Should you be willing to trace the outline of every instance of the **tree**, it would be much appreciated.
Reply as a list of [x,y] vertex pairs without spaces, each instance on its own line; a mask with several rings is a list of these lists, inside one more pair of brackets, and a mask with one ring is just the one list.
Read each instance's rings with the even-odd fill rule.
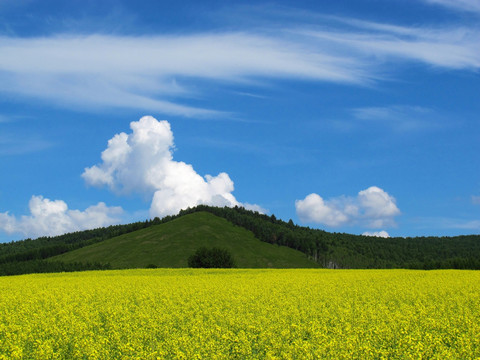
[[220,248],[210,248],[202,247],[197,249],[195,253],[188,258],[188,263],[189,267],[196,268],[231,268],[235,267],[234,259],[232,255],[228,250]]

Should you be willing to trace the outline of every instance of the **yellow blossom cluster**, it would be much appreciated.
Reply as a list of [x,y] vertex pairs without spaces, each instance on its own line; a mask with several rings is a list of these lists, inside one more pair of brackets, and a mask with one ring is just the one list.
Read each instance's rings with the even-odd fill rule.
[[284,359],[480,359],[480,272],[470,271],[348,270],[274,270],[139,269],[133,270],[103,271],[0,277],[0,359]]

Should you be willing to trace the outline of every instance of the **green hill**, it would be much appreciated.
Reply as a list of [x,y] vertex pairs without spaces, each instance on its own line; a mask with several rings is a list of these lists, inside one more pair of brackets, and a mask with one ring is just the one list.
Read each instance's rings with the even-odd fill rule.
[[94,269],[144,267],[151,265],[166,267],[185,267],[189,256],[200,247],[224,247],[232,253],[239,267],[263,267],[292,268],[309,267],[356,268],[463,269],[480,269],[480,235],[470,235],[447,237],[382,238],[331,232],[295,225],[292,220],[286,222],[272,215],[268,216],[239,207],[216,207],[200,205],[182,211],[178,214],[134,223],[82,231],[51,237],[44,237],[0,244],[0,275],[11,275],[44,272],[75,271]]
[[114,268],[134,268],[152,265],[159,267],[187,267],[187,258],[197,250],[200,246],[225,248],[233,254],[237,266],[243,268],[307,268],[320,267],[317,263],[308,259],[306,255],[299,251],[283,246],[274,245],[260,241],[249,231],[244,228],[234,225],[225,219],[206,212],[198,212],[182,216],[163,224],[153,226],[99,242],[49,259],[54,261],[69,262],[109,263]]

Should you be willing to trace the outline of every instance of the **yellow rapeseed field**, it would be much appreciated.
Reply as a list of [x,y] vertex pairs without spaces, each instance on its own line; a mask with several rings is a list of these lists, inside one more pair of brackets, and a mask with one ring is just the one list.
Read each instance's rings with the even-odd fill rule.
[[480,359],[480,271],[334,270],[230,270],[154,269],[150,270],[101,271],[8,277],[0,277],[0,359],[325,359]]

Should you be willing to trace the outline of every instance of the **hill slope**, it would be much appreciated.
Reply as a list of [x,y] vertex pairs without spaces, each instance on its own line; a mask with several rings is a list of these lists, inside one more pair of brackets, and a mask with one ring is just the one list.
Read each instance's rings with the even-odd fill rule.
[[182,216],[166,223],[152,226],[113,238],[50,258],[55,261],[70,262],[91,262],[108,263],[114,268],[128,268],[145,267],[151,264],[161,267],[187,267],[187,258],[202,246],[227,248],[233,255],[238,267],[245,268],[307,268],[320,267],[317,263],[308,259],[305,254],[287,247],[269,244],[259,240],[249,231],[233,224],[225,219],[206,212],[198,212]]
[[288,223],[273,216],[268,216],[237,207],[233,208],[223,208],[200,205],[194,208],[183,210],[179,213],[180,216],[201,211],[205,211],[226,219],[232,223],[252,231],[256,238],[267,243],[287,246],[305,253],[310,258],[314,259],[325,267],[342,268],[406,268],[429,269],[480,269],[480,235],[472,235],[448,237],[383,238],[339,233],[332,233],[321,230],[295,225],[291,219]]
[[200,205],[193,208],[182,210],[176,215],[133,223],[77,232],[53,237],[45,237],[0,244],[0,276],[44,272],[78,271],[92,269],[143,267],[152,264],[158,266],[183,267],[187,265],[187,258],[200,246],[219,246],[228,248],[235,256],[239,267],[311,267],[320,266],[338,268],[403,268],[426,269],[480,269],[480,235],[472,235],[449,237],[381,238],[331,232],[295,225],[292,220],[286,222],[272,215],[268,216],[239,207],[223,208]]

